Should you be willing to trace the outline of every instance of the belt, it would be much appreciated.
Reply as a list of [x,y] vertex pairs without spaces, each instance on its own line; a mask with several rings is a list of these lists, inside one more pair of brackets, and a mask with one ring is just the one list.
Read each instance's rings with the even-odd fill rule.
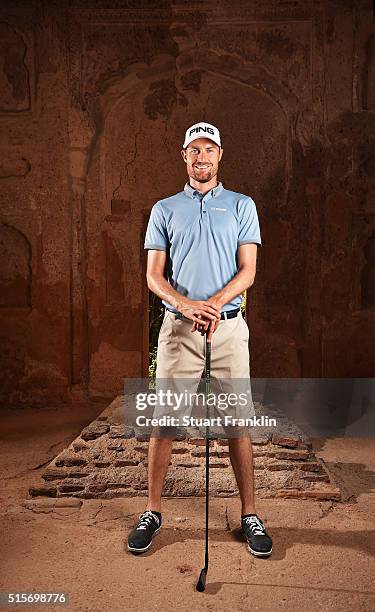
[[[233,318],[237,316],[240,310],[240,308],[239,308],[228,311],[225,311],[221,313],[221,320],[224,320]],[[175,312],[167,308],[165,309],[169,312],[170,312],[175,315],[175,318],[177,319],[188,318],[183,316],[180,312],[175,313]]]

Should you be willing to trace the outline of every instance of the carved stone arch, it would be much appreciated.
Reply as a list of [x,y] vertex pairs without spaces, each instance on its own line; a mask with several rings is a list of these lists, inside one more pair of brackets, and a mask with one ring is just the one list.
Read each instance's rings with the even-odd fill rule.
[[[285,164],[285,199],[288,195],[292,174],[292,145],[295,135],[295,126],[301,109],[299,100],[288,88],[257,62],[250,61],[234,55],[219,53],[212,49],[204,49],[204,69],[198,61],[199,54],[193,48],[181,53],[177,60],[180,82],[186,83],[189,72],[194,74],[206,72],[228,79],[228,83],[242,85],[257,91],[266,97],[270,103],[279,109],[284,118],[286,129]],[[233,114],[237,113],[236,108],[233,104]],[[230,109],[226,109],[230,117]]]
[[[201,80],[199,76],[205,73],[220,77],[235,85],[251,88],[266,96],[270,102],[280,109],[280,113],[284,116],[286,125],[285,170],[285,194],[289,192],[289,182],[292,175],[292,142],[295,136],[295,128],[298,117],[303,111],[299,100],[289,89],[263,67],[256,63],[226,54],[220,54],[211,49],[205,50],[204,67],[200,63],[194,50],[190,49],[181,53],[176,60],[173,56],[164,55],[156,56],[150,64],[136,63],[128,67],[127,74],[104,92],[97,100],[101,119],[99,129],[93,137],[95,141],[100,139],[103,132],[102,128],[110,114],[116,112],[116,108],[123,103],[125,99],[131,99],[134,92],[139,88],[151,88],[147,99],[149,103],[149,112],[152,119],[156,120],[158,116],[167,116],[170,106],[159,109],[150,108],[152,102],[159,99],[161,105],[163,94],[161,90],[164,84],[167,88],[172,81],[175,90],[174,95],[176,99],[184,100],[193,88],[196,92],[200,90]],[[189,77],[192,73],[195,80],[195,86],[191,84]],[[169,104],[173,96],[170,92],[166,99]],[[147,114],[147,105],[143,109]],[[88,148],[93,150],[92,143]]]
[[[292,143],[299,110],[299,101],[287,88],[260,66],[254,63],[230,56],[220,55],[212,50],[205,51],[205,67],[201,67],[194,52],[190,50],[180,54],[176,62],[175,58],[165,55],[157,56],[150,65],[137,63],[128,67],[127,74],[104,92],[97,100],[97,112],[100,116],[100,122],[87,148],[90,160],[96,153],[99,145],[103,157],[103,138],[108,117],[116,115],[116,109],[124,105],[125,101],[134,102],[136,90],[146,91],[141,109],[153,122],[161,118],[168,124],[165,131],[173,129],[173,122],[168,115],[172,109],[173,101],[181,104],[187,116],[187,98],[193,88],[189,80],[191,74],[196,80],[194,88],[198,92],[202,84],[201,76],[205,73],[217,79],[225,79],[234,87],[244,87],[257,92],[268,99],[284,118],[286,130],[284,177],[284,201],[287,196],[292,173]],[[107,205],[111,194],[119,195],[119,189],[105,186]],[[180,126],[175,135],[178,144],[181,139]],[[105,174],[101,170],[100,178],[105,180]],[[117,188],[125,187],[118,180]],[[85,164],[88,173],[90,164]],[[269,137],[269,131],[263,137]]]
[[179,56],[177,61],[179,73],[185,72],[192,70],[212,72],[226,77],[234,81],[248,85],[265,93],[278,105],[284,114],[292,119],[291,124],[296,117],[300,107],[300,101],[279,79],[274,77],[270,72],[257,62],[243,59],[238,56],[219,53],[211,49],[205,50],[204,61],[204,66],[200,64],[197,54],[195,50],[189,50],[184,52]]

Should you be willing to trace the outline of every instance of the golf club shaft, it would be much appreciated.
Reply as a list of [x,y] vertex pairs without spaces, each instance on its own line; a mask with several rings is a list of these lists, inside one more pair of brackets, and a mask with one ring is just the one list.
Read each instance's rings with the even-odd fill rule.
[[[205,565],[206,571],[208,568],[208,534],[209,512],[209,424],[206,427],[206,458],[205,469],[206,491],[206,495],[205,520],[206,524],[205,535]],[[211,342],[208,342],[206,333],[206,394],[205,392],[206,400],[206,418],[209,419],[209,405],[207,398],[210,392],[210,379],[211,357]]]
[[[208,566],[208,534],[209,512],[209,424],[208,426],[209,421],[207,419],[206,431],[205,456],[205,536],[205,563],[204,567],[201,571],[196,587],[199,592],[203,592],[205,589]],[[205,337],[205,387],[206,409],[206,418],[209,419],[209,405],[207,399],[210,389],[211,347],[211,343],[208,339],[208,330]]]

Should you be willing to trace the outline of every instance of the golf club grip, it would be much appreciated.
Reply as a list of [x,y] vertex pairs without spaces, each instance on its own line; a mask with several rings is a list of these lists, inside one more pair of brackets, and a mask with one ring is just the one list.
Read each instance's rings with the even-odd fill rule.
[[198,592],[202,592],[205,590],[206,582],[207,571],[206,568],[203,568],[200,573],[200,575],[196,586],[196,590],[200,591]]
[[206,361],[205,366],[206,370],[205,374],[208,381],[210,381],[211,369],[211,342],[208,342],[206,337]]

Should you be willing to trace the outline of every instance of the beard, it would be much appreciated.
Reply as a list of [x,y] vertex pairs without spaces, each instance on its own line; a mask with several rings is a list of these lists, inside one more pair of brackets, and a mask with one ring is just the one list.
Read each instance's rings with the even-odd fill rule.
[[192,177],[193,179],[200,183],[204,183],[208,182],[212,179],[213,175],[213,168],[211,167],[204,171],[200,171],[196,169],[193,166],[192,170],[193,174],[192,173]]

